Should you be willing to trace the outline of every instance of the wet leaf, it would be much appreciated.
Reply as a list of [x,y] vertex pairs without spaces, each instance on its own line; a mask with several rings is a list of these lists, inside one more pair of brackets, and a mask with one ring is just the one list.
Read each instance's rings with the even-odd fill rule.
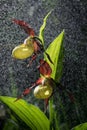
[[87,122],[85,123],[83,123],[71,129],[72,130],[87,130]]
[[31,104],[29,104],[25,101],[21,99],[16,102],[13,102],[17,99],[15,98],[4,96],[0,96],[0,100],[4,103],[13,111],[14,111],[17,116],[24,122],[25,122],[27,126],[28,126],[33,130],[49,130],[49,121],[48,119],[42,111],[37,107]]
[[50,11],[45,17],[43,20],[43,23],[41,27],[40,26],[39,38],[41,39],[43,46],[44,44],[44,31],[45,29],[48,16],[50,15],[52,11]]
[[53,63],[53,64],[49,62],[48,57],[47,59],[46,54],[45,56],[44,54],[45,58],[51,67],[52,68],[52,72],[51,76],[55,81],[59,82],[60,79],[62,75],[63,65],[63,55],[64,57],[63,50],[63,43],[64,35],[64,31],[62,31],[54,40],[49,46],[46,51],[49,55]]
[[[48,47],[46,51],[50,57],[53,63],[53,64],[51,63],[45,54],[44,52],[44,58],[49,64],[52,69],[52,73],[51,76],[56,82],[60,82],[59,81],[62,75],[63,67],[63,55],[64,57],[63,52],[63,43],[64,35],[64,31],[62,31],[53,41]],[[51,98],[49,102],[49,110],[50,124],[50,128],[51,130],[53,126],[55,130],[55,128],[59,128],[59,125],[57,121],[57,120],[56,116],[55,118],[56,112],[53,107],[53,98]],[[54,126],[52,125],[55,124]]]

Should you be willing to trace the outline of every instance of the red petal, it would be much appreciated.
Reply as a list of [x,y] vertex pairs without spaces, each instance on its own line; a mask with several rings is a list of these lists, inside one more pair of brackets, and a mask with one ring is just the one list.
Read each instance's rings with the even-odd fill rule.
[[36,82],[36,85],[42,84],[43,78],[39,78]]
[[34,41],[33,46],[34,44],[34,49],[36,53],[40,52],[41,50],[40,45],[39,47],[38,42]]
[[25,32],[31,36],[34,36],[35,34],[34,30],[27,24],[29,23],[24,22],[26,21],[13,19],[12,21],[17,24],[21,26],[21,28],[23,28]]
[[47,62],[42,59],[41,58],[40,63],[39,70],[42,75],[45,76],[50,76],[52,72],[52,70],[50,66]]
[[21,96],[18,97],[14,102],[18,101],[20,99],[29,94],[32,89],[33,88],[37,85],[37,81],[36,83],[33,83],[31,87],[25,89]]
[[23,93],[24,96],[30,93],[31,89],[32,88],[26,88]]
[[39,39],[39,38],[34,36],[33,38],[34,40],[34,44],[33,42],[35,53],[40,53],[44,51],[44,50],[41,39]]
[[31,58],[31,59],[28,64],[27,67],[30,67],[31,66],[33,61],[36,59],[37,55],[35,53]]
[[30,93],[31,89],[32,88],[26,88],[22,94],[21,96],[17,97],[17,99],[13,102],[15,102],[21,99],[21,97],[22,99],[24,95],[25,96]]

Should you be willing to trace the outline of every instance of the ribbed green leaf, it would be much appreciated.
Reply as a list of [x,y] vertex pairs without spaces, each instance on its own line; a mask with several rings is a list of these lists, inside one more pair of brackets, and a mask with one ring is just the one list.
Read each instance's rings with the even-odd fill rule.
[[52,69],[52,73],[51,77],[56,81],[58,82],[60,79],[62,75],[63,65],[63,42],[64,36],[64,32],[63,30],[60,34],[60,35],[57,36],[54,40],[49,46],[46,51],[49,55],[54,64],[50,63],[45,54],[45,58],[49,63]]
[[39,38],[41,39],[43,46],[44,44],[44,31],[46,24],[48,16],[50,15],[52,11],[50,11],[45,17],[43,20],[43,23],[41,27],[40,26]]
[[31,104],[29,104],[25,101],[21,99],[16,102],[14,102],[16,98],[9,97],[5,96],[0,96],[0,100],[8,106],[11,110],[15,112],[20,119],[25,122],[27,126],[28,126],[33,130],[49,130],[49,121],[47,117],[45,115],[40,109],[35,106]]
[[87,130],[87,122],[82,124],[81,124],[71,129],[72,130]]
[[[50,63],[50,62],[46,55],[45,54],[44,52],[44,57],[45,59],[50,65],[52,69],[52,73],[51,77],[57,82],[59,82],[60,79],[62,75],[63,65],[63,59],[64,55],[63,50],[63,42],[64,36],[64,32],[63,30],[60,34],[60,35],[57,36],[54,40],[49,46],[46,51],[50,57],[53,63],[54,64]],[[55,128],[53,128],[53,129],[57,128],[59,130],[59,125],[57,121],[57,117],[55,116],[56,114],[56,112],[53,107],[53,98],[51,98],[49,104],[49,109],[50,123],[50,129],[52,129],[54,123],[55,123]]]

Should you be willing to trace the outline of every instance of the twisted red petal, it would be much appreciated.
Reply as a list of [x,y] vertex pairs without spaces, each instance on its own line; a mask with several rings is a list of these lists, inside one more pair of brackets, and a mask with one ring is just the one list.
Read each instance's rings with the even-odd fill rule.
[[39,70],[40,72],[43,76],[48,76],[49,78],[52,72],[52,70],[50,66],[45,60],[41,59],[40,62]]
[[29,24],[22,20],[13,19],[12,21],[17,24],[22,28],[23,28],[26,33],[31,36],[34,36],[35,34],[34,30],[31,28]]

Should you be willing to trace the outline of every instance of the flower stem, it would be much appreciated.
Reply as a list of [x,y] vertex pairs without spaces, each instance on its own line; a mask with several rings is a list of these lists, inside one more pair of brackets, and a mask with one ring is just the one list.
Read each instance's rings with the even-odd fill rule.
[[57,119],[57,114],[54,108],[53,103],[53,96],[49,101],[49,114],[50,126],[50,130],[56,130],[54,129],[59,130],[59,121]]

